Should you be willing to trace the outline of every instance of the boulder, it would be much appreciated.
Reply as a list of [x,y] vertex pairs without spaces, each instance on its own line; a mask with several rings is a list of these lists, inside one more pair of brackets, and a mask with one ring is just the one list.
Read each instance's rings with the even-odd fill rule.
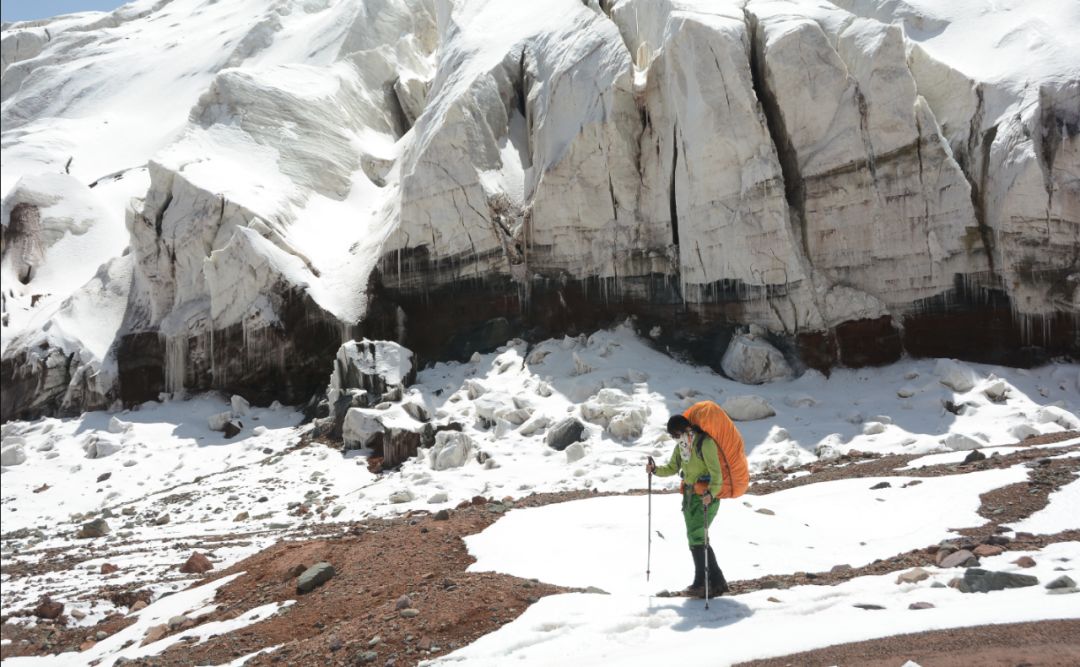
[[395,342],[390,341],[362,339],[364,340],[345,342],[337,351],[331,376],[329,390],[361,389],[383,401],[382,396],[393,389],[402,390],[415,381],[416,370],[411,351]]
[[757,395],[742,395],[731,397],[724,401],[721,407],[733,421],[751,421],[763,419],[774,416],[775,412],[771,405],[763,398]]
[[223,434],[226,439],[230,439],[241,433],[243,428],[243,423],[236,419],[227,421],[223,429]]
[[101,537],[110,533],[110,528],[107,522],[102,517],[83,524],[75,537],[81,539],[85,539]]
[[1004,547],[999,545],[985,544],[980,544],[974,548],[973,553],[976,557],[983,558],[990,557],[999,555],[1005,551]]
[[761,384],[778,380],[791,378],[793,373],[782,353],[765,340],[750,334],[742,334],[734,337],[729,344],[721,360],[721,367],[724,373],[732,379],[745,384]]
[[943,556],[938,562],[938,565],[943,568],[950,568],[962,566],[967,567],[977,566],[979,564],[978,560],[970,550],[962,549]]
[[442,431],[435,434],[435,443],[428,455],[430,467],[434,470],[446,470],[460,467],[470,460],[475,445],[472,439],[467,434],[454,431]]
[[193,552],[184,564],[180,568],[180,573],[191,574],[202,574],[214,568],[213,564],[206,555],[198,552]]
[[336,573],[334,568],[330,563],[324,562],[319,562],[305,570],[298,578],[296,588],[298,594],[304,594],[311,591],[325,583],[335,576]]
[[572,417],[568,417],[551,428],[546,435],[546,442],[547,446],[557,451],[564,451],[570,444],[582,441],[585,431],[585,426],[578,420]]
[[591,397],[581,405],[581,416],[588,421],[605,427],[614,438],[625,441],[634,440],[640,436],[649,416],[649,408],[622,390],[610,387],[601,389],[596,395]]
[[997,379],[992,381],[983,388],[982,392],[989,400],[996,402],[1001,402],[1007,399],[1010,387],[1004,380]]
[[1076,583],[1072,578],[1067,575],[1062,575],[1046,584],[1045,588],[1050,590],[1059,589],[1076,588]]
[[916,567],[898,575],[896,582],[897,584],[908,583],[916,583],[927,579],[930,575],[930,573],[922,568]]
[[1038,584],[1038,580],[1035,576],[999,571],[989,571],[974,567],[966,570],[963,579],[959,582],[958,589],[964,593],[988,592],[1014,588],[1034,586]]
[[957,451],[966,450],[972,450],[984,447],[986,443],[961,433],[951,433],[942,440],[941,444],[951,450]]
[[1030,437],[1034,437],[1041,434],[1040,430],[1029,424],[1025,423],[1021,423],[1014,426],[1009,429],[1009,434],[1020,442]]
[[1036,421],[1045,424],[1053,423],[1058,425],[1067,430],[1080,430],[1080,418],[1064,409],[1056,406],[1046,406],[1039,409],[1036,415]]
[[390,494],[389,499],[390,503],[399,504],[410,502],[415,499],[414,493],[407,489],[401,489]]
[[0,449],[0,465],[5,467],[19,465],[25,462],[27,458],[23,444],[18,443],[6,446]]
[[35,617],[42,619],[56,620],[64,612],[65,604],[52,600],[47,594],[39,602],[33,611]]
[[110,436],[91,434],[83,441],[83,448],[87,459],[98,459],[110,456],[122,450],[125,445],[121,442],[115,441]]
[[373,457],[382,458],[382,468],[392,468],[418,453],[420,447],[425,444],[434,444],[435,430],[432,425],[417,422],[398,404],[382,410],[370,408],[350,408],[346,413],[342,429],[343,449],[365,448],[373,450]]
[[114,416],[110,418],[108,425],[108,432],[115,434],[120,434],[128,432],[133,428],[133,423],[120,420],[118,417]]

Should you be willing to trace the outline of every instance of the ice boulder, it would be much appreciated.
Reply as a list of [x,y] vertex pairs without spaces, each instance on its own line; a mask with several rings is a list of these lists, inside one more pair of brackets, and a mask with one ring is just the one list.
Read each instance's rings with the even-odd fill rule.
[[5,446],[0,452],[0,465],[5,467],[19,465],[25,462],[27,457],[23,445],[20,443]]
[[441,431],[435,435],[435,443],[429,453],[429,463],[432,469],[438,471],[461,467],[469,460],[475,445],[471,438],[466,434],[455,431]]
[[1021,423],[1014,426],[1009,429],[1009,434],[1020,442],[1028,438],[1040,435],[1041,431],[1029,424],[1025,423]]
[[350,389],[361,389],[378,398],[394,390],[401,391],[408,385],[414,383],[416,370],[414,366],[413,352],[393,341],[373,341],[365,339],[360,341],[349,341],[340,346],[336,354],[328,391]]
[[957,392],[966,392],[971,390],[976,384],[978,377],[974,370],[965,364],[951,359],[939,359],[933,373],[938,377],[941,384]]
[[1080,429],[1080,418],[1064,409],[1056,406],[1047,406],[1039,409],[1036,415],[1036,419],[1039,423],[1048,424],[1053,423],[1058,425],[1067,430],[1075,430]]
[[133,426],[131,422],[125,422],[114,416],[110,418],[108,426],[108,432],[115,434],[121,434],[130,431]]
[[737,421],[753,421],[768,418],[776,414],[771,405],[763,397],[756,395],[741,395],[728,398],[721,406],[731,419]]
[[224,431],[226,425],[232,418],[232,411],[225,411],[210,416],[207,421],[209,429],[213,431]]
[[418,423],[399,406],[396,405],[383,410],[366,408],[350,408],[345,415],[342,428],[343,448],[347,450],[352,449],[364,448],[373,450],[373,456],[382,458],[382,467],[387,468],[399,464],[410,457],[416,455],[422,443],[431,436],[433,429],[432,425]]
[[90,435],[84,442],[83,447],[86,458],[93,459],[105,458],[114,454],[123,448],[123,444],[97,435]]
[[984,447],[985,443],[970,436],[959,433],[951,433],[942,440],[942,444],[949,449],[954,451],[965,450],[972,450]]
[[760,384],[792,377],[793,373],[782,353],[762,338],[749,334],[744,334],[733,337],[721,360],[721,368],[728,377],[745,384]]
[[564,450],[568,463],[573,463],[585,457],[587,452],[583,444],[579,442],[570,445]]
[[235,417],[239,417],[247,415],[250,405],[248,401],[241,396],[237,395],[233,395],[230,400],[232,415]]
[[588,421],[605,427],[612,436],[621,440],[633,440],[640,436],[649,415],[649,407],[637,401],[634,397],[618,388],[602,388],[596,395],[588,399],[581,407],[581,414]]

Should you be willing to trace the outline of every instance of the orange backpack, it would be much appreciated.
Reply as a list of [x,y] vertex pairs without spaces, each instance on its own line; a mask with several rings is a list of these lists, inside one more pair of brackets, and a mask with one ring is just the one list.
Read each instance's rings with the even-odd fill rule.
[[749,486],[749,471],[743,438],[732,421],[719,405],[711,401],[703,401],[695,404],[685,411],[684,417],[711,437],[717,444],[723,478],[721,489],[717,497],[722,498],[735,498],[744,494]]

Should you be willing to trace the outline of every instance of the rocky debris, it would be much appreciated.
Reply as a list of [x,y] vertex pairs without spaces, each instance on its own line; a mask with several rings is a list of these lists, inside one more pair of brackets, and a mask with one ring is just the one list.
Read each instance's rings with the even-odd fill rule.
[[1046,584],[1045,588],[1050,590],[1059,589],[1072,589],[1076,588],[1076,583],[1072,578],[1067,575],[1062,575]]
[[584,424],[572,417],[568,417],[551,428],[546,435],[546,442],[547,446],[557,451],[564,451],[570,444],[582,441],[585,430]]
[[298,578],[296,588],[298,594],[304,594],[311,591],[325,583],[335,576],[336,573],[334,568],[330,563],[324,562],[319,562],[305,570]]
[[212,569],[214,565],[205,554],[198,552],[193,552],[186,561],[180,568],[180,573],[191,574],[202,574]]
[[6,467],[20,465],[26,461],[26,455],[23,443],[15,443],[3,447],[0,451],[0,465]]
[[435,434],[435,442],[428,455],[430,467],[434,470],[441,471],[460,467],[470,460],[475,444],[471,437],[464,433],[453,431],[442,431]]
[[222,430],[225,438],[230,439],[241,433],[243,428],[243,424],[240,420],[232,419],[226,422]]
[[64,613],[65,604],[53,600],[50,596],[46,595],[40,599],[33,611],[33,615],[38,618],[43,619],[56,620]]
[[916,583],[927,579],[931,574],[924,569],[917,567],[898,575],[896,582],[897,584],[908,583]]
[[980,544],[974,548],[973,552],[976,557],[983,558],[990,557],[998,555],[1004,552],[1005,550],[1003,546],[991,544]]
[[83,524],[76,535],[77,538],[84,539],[101,537],[110,533],[110,528],[106,520],[99,518]]
[[937,561],[938,566],[943,568],[966,567],[975,567],[980,563],[971,550],[963,549],[951,552],[944,549],[938,552]]
[[733,421],[753,421],[775,416],[775,412],[771,405],[763,398],[757,395],[742,395],[729,398],[720,406]]
[[957,588],[963,593],[988,592],[1013,588],[1033,586],[1038,584],[1038,579],[1034,576],[998,571],[992,571],[973,567],[966,570],[964,575]]
[[1029,556],[1022,556],[1011,562],[1022,568],[1030,568],[1036,566],[1036,561]]
[[745,384],[760,384],[792,377],[793,373],[782,353],[765,340],[752,333],[738,335],[732,338],[721,360],[721,367],[724,373],[732,379]]

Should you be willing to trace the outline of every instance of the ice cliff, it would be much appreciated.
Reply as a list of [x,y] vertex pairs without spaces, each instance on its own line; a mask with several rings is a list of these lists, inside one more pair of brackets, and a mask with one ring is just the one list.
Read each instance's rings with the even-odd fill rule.
[[1080,350],[1080,10],[1072,0],[831,0],[544,0],[137,0],[116,11],[5,25],[2,34],[3,418],[91,408],[206,387],[242,392],[256,400],[302,401],[325,385],[330,361],[341,341],[361,336],[398,340],[427,359],[460,356],[508,338],[587,329],[630,315],[659,342],[716,365],[738,326],[759,326],[798,364],[820,367],[886,362],[905,352],[1027,363]]

